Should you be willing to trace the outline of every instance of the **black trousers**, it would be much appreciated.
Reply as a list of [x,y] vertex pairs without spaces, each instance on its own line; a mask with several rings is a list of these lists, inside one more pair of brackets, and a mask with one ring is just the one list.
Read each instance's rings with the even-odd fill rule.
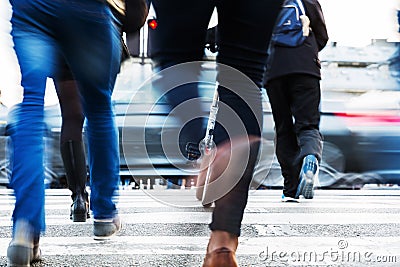
[[296,192],[299,180],[299,174],[301,167],[303,158],[307,155],[311,154],[315,155],[320,163],[322,152],[322,136],[319,130],[320,118],[320,99],[321,95],[320,88],[320,79],[314,76],[299,74],[292,74],[271,80],[268,84],[267,92],[271,106],[275,125],[276,136],[275,141],[277,158],[281,167],[282,175],[284,178],[284,188],[283,192],[285,196],[294,197]]
[[[158,28],[153,32],[152,49],[152,56],[156,67],[162,70],[180,63],[202,60],[204,53],[205,39],[208,25],[213,11],[216,6],[218,13],[218,26],[217,41],[219,48],[217,62],[229,67],[218,67],[217,79],[220,85],[218,89],[220,102],[220,108],[217,118],[218,122],[215,132],[215,140],[217,145],[231,137],[243,134],[248,134],[260,136],[262,127],[262,110],[260,89],[264,73],[268,46],[273,27],[282,1],[270,0],[194,0],[189,2],[185,0],[153,0],[158,22]],[[243,213],[247,202],[248,190],[252,177],[252,171],[245,171],[243,176],[233,189],[224,196],[216,201],[210,229],[227,231],[239,236]],[[198,95],[197,89],[191,84],[181,85],[181,90],[168,98],[175,102],[172,106],[178,106],[179,102],[186,101],[189,94],[192,98]],[[165,86],[170,80],[189,76],[181,70],[181,75],[172,75],[170,79],[163,74],[164,81],[157,82],[158,86]],[[248,167],[252,168],[256,157],[250,157]],[[191,108],[184,115],[197,108],[191,104]],[[245,80],[238,73],[244,74]],[[192,71],[196,74],[196,69]]]

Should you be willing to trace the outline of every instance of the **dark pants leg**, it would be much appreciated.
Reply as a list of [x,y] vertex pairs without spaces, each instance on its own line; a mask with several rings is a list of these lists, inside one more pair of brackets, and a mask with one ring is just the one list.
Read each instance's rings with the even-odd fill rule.
[[[227,104],[240,118],[246,130],[246,134],[260,136],[262,131],[262,106],[260,89],[264,72],[264,67],[266,60],[266,54],[272,30],[281,2],[282,1],[233,1],[226,0],[217,2],[218,16],[218,41],[219,46],[218,63],[230,66],[247,76],[247,82],[224,68],[220,68],[217,79],[224,88],[219,88],[220,102]],[[251,181],[255,163],[257,159],[259,144],[250,145],[250,153],[247,165],[240,180],[233,189],[215,203],[210,229],[226,231],[235,235],[239,236],[244,210],[247,204],[249,185]],[[229,124],[229,117],[223,115],[228,110],[222,107],[218,117],[221,126]],[[243,134],[234,130],[228,133],[230,137]],[[216,130],[216,137],[222,131],[220,126]]]
[[[189,6],[186,0],[173,0],[169,1],[159,0],[152,1],[156,12],[158,24],[157,29],[153,32],[151,46],[153,63],[155,72],[159,74],[152,81],[152,85],[168,102],[173,116],[178,118],[182,126],[181,131],[176,133],[180,146],[178,152],[185,154],[185,147],[187,143],[197,143],[205,136],[204,119],[199,118],[204,113],[199,96],[199,86],[201,67],[201,63],[194,63],[203,60],[205,38],[208,24],[211,17],[214,5],[211,0],[195,0],[190,2]],[[178,66],[179,64],[192,62],[183,66]]]
[[[154,5],[157,15],[159,28],[153,43],[161,45],[152,49],[156,63],[168,67],[179,63],[202,59],[204,48],[207,26],[214,7],[217,6],[218,14],[218,39],[219,49],[217,62],[229,66],[229,67],[218,67],[219,96],[221,105],[217,119],[220,126],[216,127],[215,139],[217,143],[225,142],[229,135],[234,136],[251,134],[261,136],[262,118],[261,97],[260,88],[264,72],[270,36],[281,2],[271,0],[265,1],[249,0],[251,1],[231,0],[215,1],[207,0],[193,1],[187,6],[187,1],[179,0],[169,1],[154,1]],[[213,220],[210,226],[211,230],[220,230],[239,235],[242,218],[247,201],[249,184],[251,180],[256,157],[250,156],[242,178],[230,192],[215,202],[215,209],[213,213]],[[237,114],[245,131],[237,130],[229,122],[231,117],[226,115]],[[239,71],[243,75],[237,75],[237,71]],[[188,23],[190,23],[190,30],[188,30]],[[231,67],[235,71],[229,71]]]
[[299,174],[303,157],[309,154],[314,154],[320,161],[322,152],[322,137],[319,131],[320,115],[319,107],[320,103],[320,93],[319,78],[307,75],[289,75],[284,77],[270,81],[267,91],[272,110],[275,125],[276,137],[276,154],[281,167],[282,175],[284,178],[284,188],[283,192],[285,196],[294,197],[296,192],[299,179]]
[[275,130],[276,134],[275,139],[275,145],[277,158],[281,168],[281,172],[284,179],[284,188],[283,192],[285,196],[294,197],[297,189],[298,180],[298,176],[295,172],[294,167],[294,163],[297,157],[299,150],[296,133],[295,133],[290,103],[290,95],[289,90],[285,90],[282,86],[281,80],[277,79],[272,81],[267,89],[267,92],[271,106],[275,125]]

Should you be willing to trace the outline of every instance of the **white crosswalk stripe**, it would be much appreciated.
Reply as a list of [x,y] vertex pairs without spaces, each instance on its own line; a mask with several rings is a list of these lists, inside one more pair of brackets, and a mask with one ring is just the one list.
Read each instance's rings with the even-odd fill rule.
[[[400,190],[316,191],[314,200],[303,200],[299,203],[280,203],[280,190],[258,190],[250,193],[249,200],[243,220],[242,231],[237,256],[241,266],[298,266],[302,265],[325,266],[400,266]],[[150,190],[146,192],[138,190],[121,191],[118,201],[118,206],[123,223],[123,229],[119,235],[108,241],[94,241],[91,235],[92,219],[84,223],[74,223],[69,220],[69,207],[71,203],[68,190],[47,190],[46,195],[46,215],[47,231],[41,239],[41,246],[45,261],[37,266],[56,266],[60,263],[55,259],[68,255],[62,266],[77,266],[73,258],[82,259],[81,266],[92,266],[96,258],[102,262],[94,265],[102,266],[200,266],[208,240],[209,231],[207,226],[211,219],[211,209],[204,209],[194,198],[194,190]],[[0,266],[6,266],[6,250],[11,237],[11,217],[14,201],[11,190],[0,189]],[[115,265],[103,263],[105,259],[114,257],[118,254],[119,262]],[[129,262],[123,263],[122,257],[129,257]],[[161,264],[152,263],[155,256]],[[164,202],[169,198],[172,204],[168,205]],[[177,264],[167,263],[172,258]]]

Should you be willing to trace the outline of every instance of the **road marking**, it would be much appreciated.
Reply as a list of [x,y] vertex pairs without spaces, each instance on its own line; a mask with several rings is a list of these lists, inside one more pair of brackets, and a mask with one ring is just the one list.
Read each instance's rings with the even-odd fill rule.
[[[145,255],[166,254],[204,254],[208,240],[208,236],[195,237],[187,236],[115,236],[113,239],[105,241],[96,241],[91,237],[42,237],[40,241],[42,252],[44,256],[57,255],[68,253],[68,255],[88,255],[141,254]],[[348,238],[330,237],[297,237],[289,236],[287,237],[244,237],[239,239],[238,255],[259,255],[263,252],[298,252],[313,252],[320,254],[326,251],[331,252],[369,252],[382,255],[395,255],[400,256],[400,243],[398,237],[352,237]],[[5,256],[7,248],[10,238],[0,238],[0,256]]]
[[[317,224],[331,225],[336,224],[387,224],[400,222],[400,213],[394,214],[386,213],[382,213],[377,216],[377,213],[305,213],[292,212],[288,213],[275,213],[261,212],[259,213],[245,213],[242,222],[245,224]],[[143,223],[150,223],[159,222],[164,224],[181,223],[199,223],[208,224],[211,220],[211,211],[205,212],[188,212],[167,211],[163,212],[138,212],[126,214],[120,212],[120,216],[124,223],[130,224]],[[46,225],[59,225],[72,224],[67,215],[46,215]],[[7,226],[11,225],[11,220],[0,220],[0,226]],[[85,223],[91,223],[90,220]]]

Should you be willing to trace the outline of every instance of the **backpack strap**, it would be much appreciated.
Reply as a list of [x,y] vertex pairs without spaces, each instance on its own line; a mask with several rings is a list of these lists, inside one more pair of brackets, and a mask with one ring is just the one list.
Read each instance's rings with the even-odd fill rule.
[[301,12],[300,16],[301,15],[306,15],[305,9],[303,4],[301,0],[296,0],[296,2],[297,2]]

